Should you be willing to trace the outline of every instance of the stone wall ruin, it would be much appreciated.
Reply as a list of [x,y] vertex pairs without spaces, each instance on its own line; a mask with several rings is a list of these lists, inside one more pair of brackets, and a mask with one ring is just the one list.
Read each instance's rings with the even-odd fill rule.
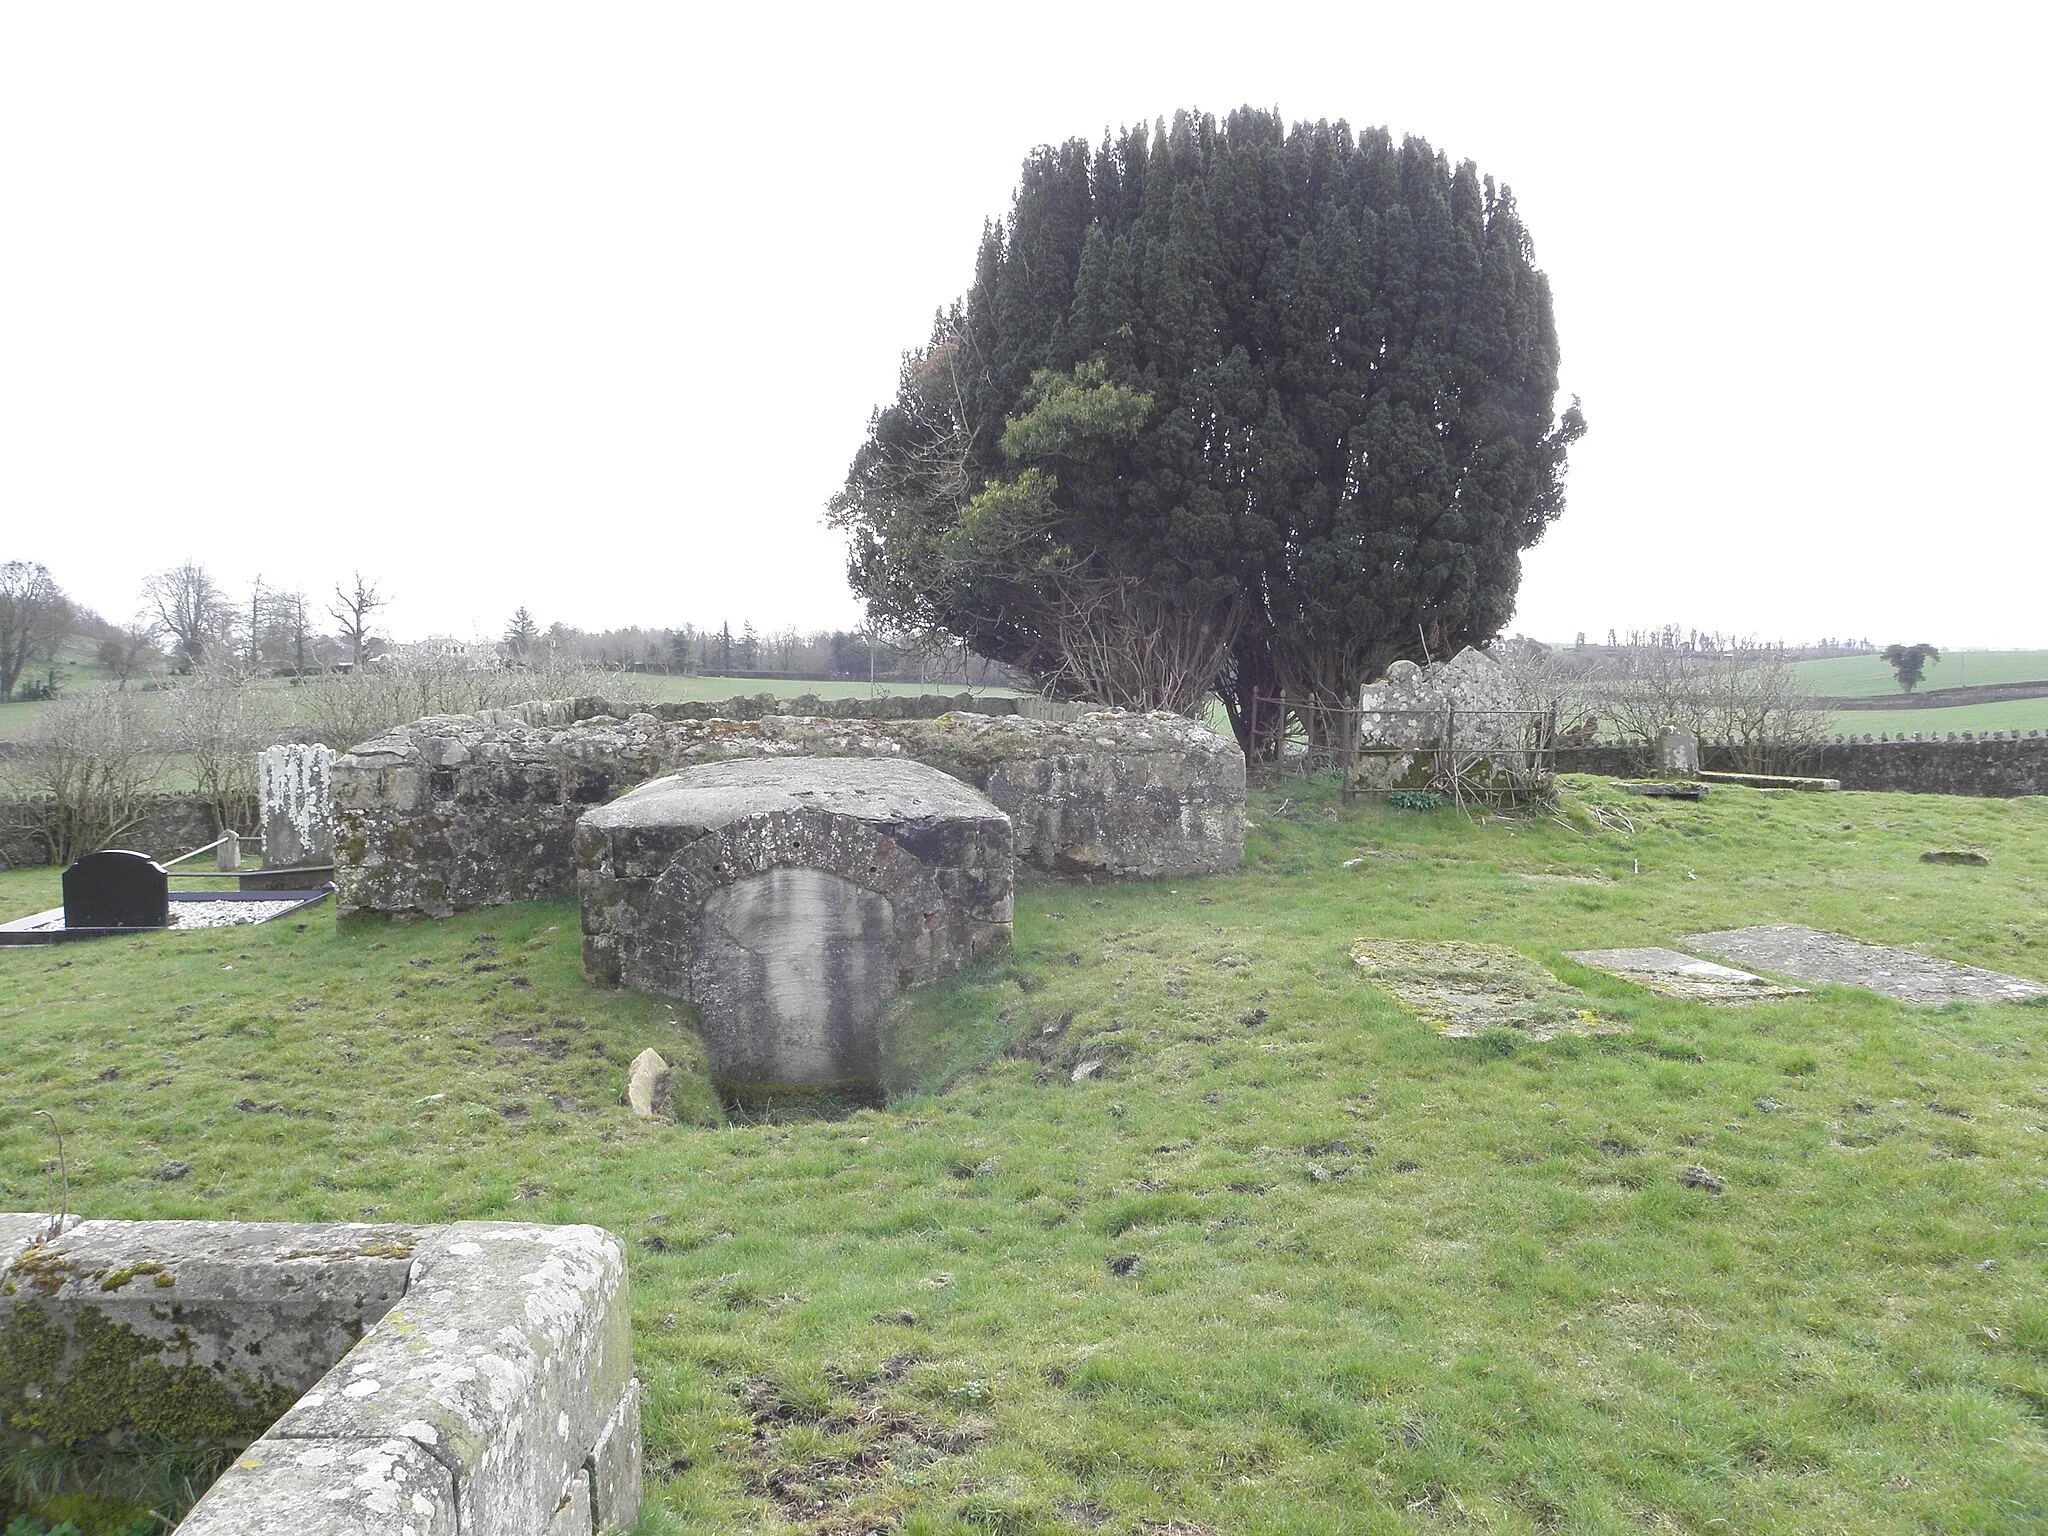
[[981,792],[1012,820],[1017,871],[1047,877],[1161,878],[1221,872],[1243,860],[1244,760],[1234,742],[1181,715],[1103,711],[1068,721],[957,711],[931,718],[855,719],[765,714],[756,719],[696,718],[690,706],[642,706],[579,698],[413,722],[356,747],[333,764],[339,911],[436,916],[508,902],[567,896],[575,886],[574,825],[586,812],[653,778],[702,763],[746,758],[853,757],[904,759],[932,766]]

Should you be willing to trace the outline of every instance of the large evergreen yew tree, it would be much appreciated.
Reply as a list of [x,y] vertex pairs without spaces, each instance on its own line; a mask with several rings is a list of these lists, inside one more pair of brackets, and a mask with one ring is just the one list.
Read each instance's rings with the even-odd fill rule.
[[881,619],[958,636],[1069,694],[1122,704],[1192,709],[1212,689],[1222,695],[1249,750],[1260,745],[1251,699],[1272,694],[1343,704],[1393,660],[1491,639],[1511,616],[1524,551],[1561,511],[1566,450],[1584,429],[1577,405],[1556,416],[1558,352],[1550,296],[1509,191],[1413,139],[1323,123],[1286,128],[1273,114],[1244,108],[1223,121],[1181,113],[1169,128],[1127,130],[1092,153],[1078,140],[1030,156],[1008,221],[985,229],[971,291],[939,318],[928,346],[907,355],[896,402],[877,412],[832,515],[851,534],[850,579]]

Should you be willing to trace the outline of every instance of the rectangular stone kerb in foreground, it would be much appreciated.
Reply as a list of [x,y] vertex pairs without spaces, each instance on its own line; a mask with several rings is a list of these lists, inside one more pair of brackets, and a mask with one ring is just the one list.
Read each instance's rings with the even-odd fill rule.
[[[625,1253],[618,1239],[596,1227],[469,1223],[441,1227],[195,1222],[82,1222],[51,1238],[47,1217],[0,1215],[0,1441],[119,1444],[134,1436],[236,1444],[262,1429],[178,1527],[186,1536],[368,1536],[584,1536],[632,1527],[641,1502],[638,1382],[633,1378]],[[120,1379],[84,1378],[109,1357],[125,1362]]]

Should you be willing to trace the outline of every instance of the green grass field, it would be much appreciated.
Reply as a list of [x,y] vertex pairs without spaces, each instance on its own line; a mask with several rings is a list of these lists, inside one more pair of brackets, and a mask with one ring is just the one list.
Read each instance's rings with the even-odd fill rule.
[[792,698],[807,694],[826,699],[884,695],[957,694],[968,691],[979,696],[1014,697],[1016,689],[987,687],[967,688],[958,684],[903,682],[883,682],[872,688],[867,681],[808,681],[690,675],[624,674],[616,684],[621,699],[660,702],[721,702],[737,697],[767,693],[779,698]]
[[1832,729],[1841,734],[1937,734],[1998,731],[2048,731],[2048,697],[1934,709],[1836,711],[1831,715]]
[[[612,697],[620,702],[717,701],[766,693],[785,699],[809,693],[823,699],[937,693],[955,695],[964,691],[983,696],[1014,696],[1017,690],[1005,688],[965,688],[958,684],[885,682],[872,689],[866,681],[821,682],[705,676],[619,673],[605,678]],[[0,742],[20,736],[46,703],[13,701],[0,705]],[[79,666],[60,677],[68,689],[107,686],[107,680],[96,667]],[[282,680],[277,685],[281,695],[288,696]]]
[[[1951,651],[1927,666],[1921,687],[1927,689],[2048,680],[2048,650],[2016,650],[2012,651]],[[1802,684],[1821,697],[1859,697],[1899,693],[1894,670],[1877,655],[1823,658],[1795,663]]]
[[[833,1121],[728,1124],[706,1086],[688,1020],[664,1002],[584,985],[572,905],[523,905],[399,927],[309,917],[261,928],[0,953],[0,1209],[45,1207],[51,1145],[33,1110],[64,1121],[77,1208],[104,1217],[599,1221],[630,1242],[637,1365],[647,1387],[648,1532],[1165,1533],[1487,1532],[2037,1532],[2048,1527],[2048,1010],[1995,1004],[1916,1009],[1844,987],[1736,1011],[1659,998],[1562,961],[1564,948],[1660,943],[1707,926],[1794,920],[2048,980],[2048,802],[1716,789],[1705,803],[1648,802],[1573,780],[1559,821],[1514,823],[1338,804],[1320,785],[1260,792],[1243,872],[1173,885],[1033,886],[1019,891],[1013,952],[918,996],[889,1037],[899,1092],[888,1108]],[[1545,965],[1626,1032],[1589,1039],[1443,1038],[1361,979],[1346,946],[1365,935],[1505,942]],[[684,1125],[639,1123],[617,1104],[629,1058],[647,1044],[680,1062]],[[0,914],[51,904],[53,872],[0,874]],[[1980,847],[1989,869],[1920,865],[1934,846]],[[1688,1163],[1726,1179],[1720,1196],[1679,1182]],[[1634,834],[1597,826],[1589,803],[1633,816]]]

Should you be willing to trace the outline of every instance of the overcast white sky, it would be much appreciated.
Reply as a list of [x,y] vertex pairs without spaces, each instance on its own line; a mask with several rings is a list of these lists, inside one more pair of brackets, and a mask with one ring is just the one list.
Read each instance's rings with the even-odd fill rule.
[[1514,186],[1556,295],[1567,392],[1582,396],[1592,431],[1574,453],[1567,515],[1528,560],[1516,628],[1552,639],[1670,621],[1775,637],[2048,646],[2048,519],[2043,516],[2044,319],[2039,6],[1061,5],[1024,7],[793,7],[345,5],[11,5],[0,11],[0,557],[43,560],[79,599],[121,618],[147,572],[195,556],[237,587],[254,577],[320,592],[357,566],[391,593],[396,634],[497,632],[519,603],[547,622],[839,626],[859,617],[820,511],[934,309],[964,287],[982,218],[1002,212],[1029,147],[1192,106],[1220,112],[1245,102],[1416,133]]

